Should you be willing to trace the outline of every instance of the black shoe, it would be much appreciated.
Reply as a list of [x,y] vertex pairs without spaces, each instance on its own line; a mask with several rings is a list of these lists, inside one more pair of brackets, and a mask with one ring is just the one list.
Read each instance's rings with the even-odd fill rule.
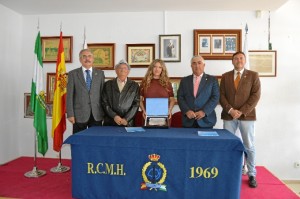
[[249,187],[254,188],[258,187],[257,186],[257,182],[255,176],[249,176]]

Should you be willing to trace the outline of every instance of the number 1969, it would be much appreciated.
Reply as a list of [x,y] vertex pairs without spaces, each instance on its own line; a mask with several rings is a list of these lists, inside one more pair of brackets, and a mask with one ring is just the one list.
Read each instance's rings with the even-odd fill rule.
[[190,170],[191,170],[191,174],[189,178],[197,178],[201,177],[208,178],[216,178],[218,175],[218,169],[215,167],[210,168],[210,167],[204,169],[201,167],[191,167]]

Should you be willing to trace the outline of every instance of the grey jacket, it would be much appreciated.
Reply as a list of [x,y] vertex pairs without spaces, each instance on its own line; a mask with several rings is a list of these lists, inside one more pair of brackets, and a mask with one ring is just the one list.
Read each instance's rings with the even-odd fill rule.
[[103,89],[105,79],[104,72],[99,69],[93,68],[92,77],[92,84],[89,92],[86,86],[84,76],[81,67],[68,72],[67,96],[67,106],[66,104],[67,112],[67,117],[75,117],[75,123],[84,123],[88,121],[90,117],[91,113],[92,113],[95,120],[98,121],[103,120],[104,114],[101,104],[102,91]]

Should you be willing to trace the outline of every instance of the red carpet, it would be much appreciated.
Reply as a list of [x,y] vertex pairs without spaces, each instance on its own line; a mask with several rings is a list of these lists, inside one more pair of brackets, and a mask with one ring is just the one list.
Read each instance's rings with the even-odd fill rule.
[[[38,158],[37,163],[38,169],[46,170],[47,174],[39,178],[26,178],[23,174],[33,169],[33,157],[22,157],[0,166],[0,198],[5,197],[29,199],[67,199],[72,198],[71,191],[71,172],[59,174],[50,172],[50,168],[56,167],[58,163],[58,159],[42,158]],[[254,189],[248,187],[247,177],[243,175],[241,194],[241,199],[298,199],[300,198],[278,179],[273,175],[264,167],[257,167],[257,174],[258,187]],[[71,166],[71,161],[69,160],[62,160],[62,165]]]

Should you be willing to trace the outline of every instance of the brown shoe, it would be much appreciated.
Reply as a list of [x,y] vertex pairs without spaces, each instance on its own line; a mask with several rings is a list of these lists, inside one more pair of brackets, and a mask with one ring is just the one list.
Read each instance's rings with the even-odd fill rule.
[[255,176],[249,176],[249,182],[248,180],[249,184],[249,187],[254,188],[258,187],[257,186],[257,182]]

